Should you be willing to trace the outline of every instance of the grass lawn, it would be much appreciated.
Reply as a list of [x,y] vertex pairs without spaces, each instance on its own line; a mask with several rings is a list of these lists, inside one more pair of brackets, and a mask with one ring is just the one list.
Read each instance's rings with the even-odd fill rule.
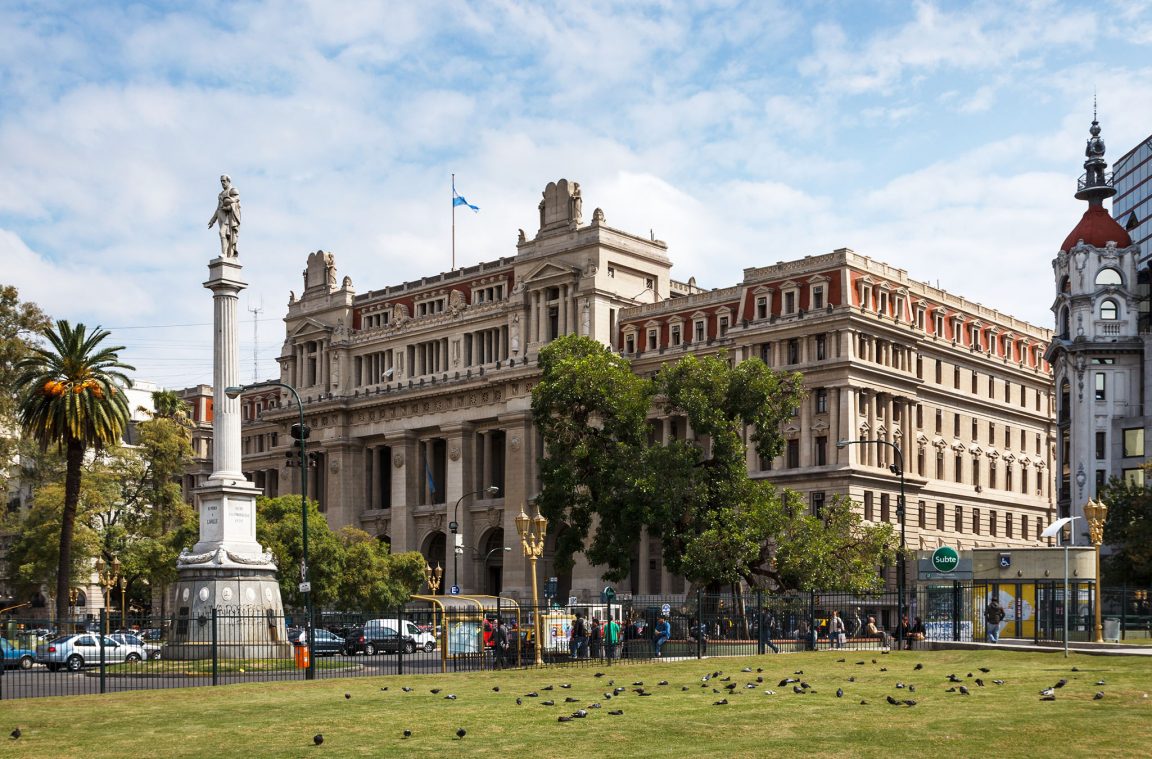
[[[97,696],[8,700],[0,708],[0,757],[183,757],[450,756],[552,757],[595,756],[757,757],[786,756],[890,757],[905,755],[932,757],[1142,756],[1152,739],[1152,658],[974,651],[881,653],[868,651],[796,654],[495,673],[372,677],[131,692]],[[812,686],[802,696],[778,682],[793,676]],[[949,673],[956,673],[971,695],[946,692]],[[1054,702],[1041,702],[1039,691],[1066,679]],[[560,724],[556,717],[586,708],[589,716]],[[915,706],[887,704],[888,696],[918,701]],[[24,734],[18,741],[3,736],[18,725]],[[610,700],[611,683],[627,690]],[[702,676],[719,670],[721,674],[702,684]],[[324,735],[323,746],[312,745],[317,732]],[[461,726],[468,732],[462,740],[454,735]],[[639,697],[636,682],[652,696]]]

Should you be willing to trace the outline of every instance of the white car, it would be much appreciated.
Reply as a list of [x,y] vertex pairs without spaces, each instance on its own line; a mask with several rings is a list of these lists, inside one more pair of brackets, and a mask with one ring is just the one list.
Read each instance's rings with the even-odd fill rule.
[[130,646],[140,646],[146,653],[146,658],[154,660],[161,658],[161,646],[154,643],[145,642],[139,635],[132,633],[115,633],[107,636],[118,643]]
[[[437,645],[436,638],[432,633],[423,631],[415,624],[408,620],[403,620],[403,635],[412,639],[417,647],[429,652],[433,651]],[[365,629],[381,628],[395,631],[401,628],[401,621],[396,619],[374,619],[365,623]]]

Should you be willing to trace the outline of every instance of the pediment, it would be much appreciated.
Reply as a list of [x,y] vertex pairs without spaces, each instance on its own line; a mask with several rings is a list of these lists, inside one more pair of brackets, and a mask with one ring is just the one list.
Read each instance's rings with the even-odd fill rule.
[[333,331],[333,327],[311,317],[306,317],[294,328],[290,334],[292,340],[297,341],[301,338],[309,338],[317,336],[325,336],[330,335]]
[[572,266],[565,266],[551,261],[547,261],[538,266],[523,277],[525,284],[539,283],[558,278],[570,279],[575,275],[581,273],[579,268]]

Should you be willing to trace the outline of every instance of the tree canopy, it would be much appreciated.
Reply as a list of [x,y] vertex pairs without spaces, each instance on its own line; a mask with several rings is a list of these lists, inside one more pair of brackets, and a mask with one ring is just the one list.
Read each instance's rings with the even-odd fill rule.
[[[312,602],[315,606],[347,610],[381,610],[394,607],[408,600],[424,580],[424,557],[418,552],[390,554],[387,546],[360,529],[349,527],[334,532],[318,509],[316,502],[308,500],[308,533],[309,576]],[[276,557],[282,600],[287,608],[302,608],[303,600],[298,588],[303,547],[301,500],[299,496],[287,495],[274,498],[258,497],[257,502],[257,540]]]
[[[803,397],[800,375],[774,371],[756,358],[731,365],[725,353],[706,357],[689,356],[663,366],[653,377],[637,377],[627,360],[591,339],[568,335],[551,343],[540,353],[541,379],[533,391],[533,418],[544,439],[547,453],[541,463],[542,489],[537,501],[544,515],[569,527],[558,533],[556,563],[561,568],[571,565],[575,553],[583,551],[591,563],[606,567],[604,578],[617,581],[629,574],[642,529],[662,540],[665,567],[703,585],[737,583],[791,590],[819,586],[870,589],[881,582],[875,568],[891,558],[891,526],[866,527],[847,503],[834,503],[820,516],[809,515],[798,495],[747,477],[748,448],[765,459],[778,455],[784,446],[780,424],[792,415]],[[648,419],[654,411],[688,423],[672,440],[663,441]]]
[[16,386],[19,390],[19,419],[23,431],[44,449],[55,446],[66,453],[66,468],[59,540],[59,570],[57,574],[55,600],[57,620],[67,617],[69,602],[72,541],[79,502],[85,452],[92,447],[100,449],[118,444],[128,423],[129,411],[124,389],[132,385],[124,370],[134,369],[119,360],[118,352],[124,348],[101,345],[110,333],[97,327],[90,333],[84,324],[73,326],[66,320],[59,320],[55,329],[47,328],[42,333],[48,347],[34,346],[16,365]]
[[1104,532],[1104,541],[1108,548],[1102,559],[1102,573],[1106,582],[1114,584],[1152,585],[1152,487],[1113,479],[1099,495],[1099,500],[1107,504],[1108,510]]

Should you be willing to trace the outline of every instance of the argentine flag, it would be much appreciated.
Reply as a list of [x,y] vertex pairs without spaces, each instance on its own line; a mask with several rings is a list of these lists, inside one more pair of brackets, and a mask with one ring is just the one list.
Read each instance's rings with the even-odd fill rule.
[[458,194],[454,186],[454,182],[453,180],[452,192],[453,196],[452,207],[461,206],[466,206],[475,212],[480,211],[479,207],[471,204],[462,196]]

